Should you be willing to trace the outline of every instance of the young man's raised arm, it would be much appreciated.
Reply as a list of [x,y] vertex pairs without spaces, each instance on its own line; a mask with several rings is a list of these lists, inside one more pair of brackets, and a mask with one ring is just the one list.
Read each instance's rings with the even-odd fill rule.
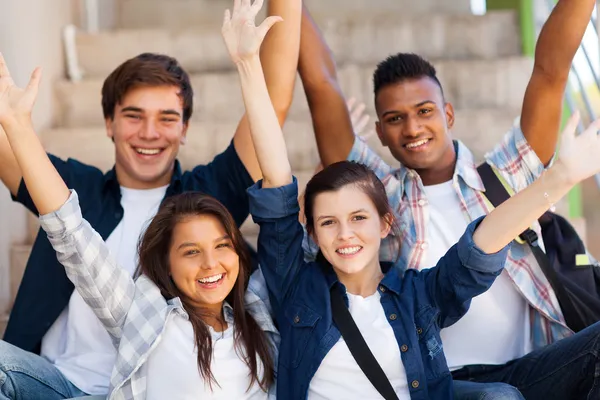
[[581,42],[592,13],[596,0],[559,0],[542,29],[536,46],[533,72],[525,93],[521,118],[521,128],[525,137],[542,162],[546,165],[550,162],[555,152],[562,113],[563,97],[572,61]]
[[[270,98],[276,113],[280,126],[283,126],[292,102],[297,67],[300,42],[300,25],[302,5],[302,0],[268,0],[268,16],[279,16],[283,18],[283,22],[276,24],[268,33],[261,48],[260,57]],[[238,126],[234,136],[234,145],[237,153],[250,175],[255,181],[261,178],[262,174],[257,160],[250,132],[250,128],[247,115],[245,113]]]
[[353,146],[355,137],[347,104],[337,80],[336,68],[333,56],[322,35],[307,9],[304,6],[302,16],[300,50],[298,69],[306,95],[311,114],[319,153],[322,164],[326,166],[339,161],[346,160]]

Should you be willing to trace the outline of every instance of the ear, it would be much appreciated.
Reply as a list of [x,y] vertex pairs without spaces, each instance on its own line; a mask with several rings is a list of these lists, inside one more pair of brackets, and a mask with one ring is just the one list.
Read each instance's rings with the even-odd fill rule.
[[384,138],[380,121],[376,121],[375,124],[376,131],[379,138],[382,144],[382,145],[387,147],[387,144]]
[[113,121],[114,120],[109,117],[105,118],[105,125],[107,134],[107,138],[108,136],[114,143],[114,138]]
[[455,121],[453,105],[449,102],[445,102],[445,111],[446,121],[448,129],[452,129]]
[[380,237],[383,239],[387,237],[390,233],[393,224],[395,219],[393,215],[389,213],[388,212],[381,220],[381,232]]
[[180,142],[181,145],[185,145],[187,142],[187,133],[189,126],[189,121],[185,123],[184,122],[181,135]]

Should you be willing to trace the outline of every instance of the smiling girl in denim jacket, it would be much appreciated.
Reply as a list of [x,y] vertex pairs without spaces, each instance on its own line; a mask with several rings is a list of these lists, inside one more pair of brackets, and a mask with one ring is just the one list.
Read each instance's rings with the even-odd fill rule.
[[572,118],[564,131],[560,157],[541,179],[507,201],[487,216],[473,221],[462,237],[433,268],[423,271],[409,270],[402,275],[389,264],[381,263],[378,258],[381,239],[392,233],[400,241],[403,233],[397,230],[383,185],[366,166],[349,162],[341,162],[328,167],[314,176],[307,185],[305,197],[306,229],[321,249],[316,262],[305,262],[302,249],[303,229],[298,220],[298,186],[292,175],[282,132],[270,101],[259,58],[259,49],[265,26],[254,27],[257,9],[240,7],[238,0],[232,16],[226,13],[222,30],[228,49],[239,73],[243,96],[259,163],[263,173],[263,179],[249,189],[251,214],[260,227],[258,242],[259,262],[266,280],[281,337],[278,373],[278,398],[288,400],[318,399],[381,398],[377,391],[360,369],[332,317],[332,298],[341,295],[360,332],[385,374],[395,395],[387,398],[416,399],[453,399],[453,383],[443,352],[439,329],[453,324],[467,311],[471,299],[487,290],[503,268],[510,242],[578,182],[600,170],[600,139],[596,134],[599,124],[595,123],[576,139],[574,133],[578,117]]

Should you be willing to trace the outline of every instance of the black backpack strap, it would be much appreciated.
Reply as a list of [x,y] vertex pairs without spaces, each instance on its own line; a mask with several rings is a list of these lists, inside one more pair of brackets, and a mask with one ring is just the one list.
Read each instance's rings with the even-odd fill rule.
[[[550,262],[547,256],[539,246],[538,241],[538,236],[536,232],[529,228],[520,234],[520,238],[528,243],[542,271],[548,280],[556,295],[568,326],[576,332],[586,327],[584,323],[579,317],[579,314],[568,293]],[[509,199],[510,195],[492,168],[488,163],[482,163],[477,169],[485,188],[485,195],[495,208],[503,202]]]
[[384,372],[372,353],[355,323],[346,305],[342,294],[337,285],[333,285],[331,292],[331,306],[333,319],[346,343],[352,355],[363,372],[376,389],[383,397],[386,400],[399,400]]

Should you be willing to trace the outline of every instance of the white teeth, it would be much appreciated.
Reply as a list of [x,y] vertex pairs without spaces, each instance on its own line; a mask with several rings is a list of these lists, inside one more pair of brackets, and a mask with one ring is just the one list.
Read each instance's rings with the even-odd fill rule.
[[146,155],[155,155],[159,153],[160,153],[161,150],[159,149],[151,149],[135,148],[136,152]]
[[349,255],[357,253],[361,248],[360,246],[356,246],[354,247],[349,247],[336,250],[338,253],[346,255]]
[[197,280],[201,283],[212,283],[216,282],[222,278],[223,276],[223,274],[218,274],[220,275],[216,275],[201,279]]
[[415,148],[425,144],[428,142],[428,139],[424,139],[419,141],[411,143],[410,143],[405,146],[408,148]]

